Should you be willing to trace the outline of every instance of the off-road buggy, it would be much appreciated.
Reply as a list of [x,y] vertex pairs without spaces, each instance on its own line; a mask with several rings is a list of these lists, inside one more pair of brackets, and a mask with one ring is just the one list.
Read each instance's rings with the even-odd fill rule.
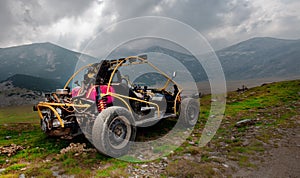
[[[110,156],[120,156],[127,152],[130,146],[131,141],[135,139],[137,127],[146,127],[155,123],[164,118],[178,118],[185,126],[194,126],[197,121],[199,112],[199,102],[195,99],[187,97],[183,99],[181,98],[182,89],[174,80],[147,60],[147,56],[134,56],[113,60],[103,60],[98,63],[89,64],[81,68],[72,75],[65,85],[63,89],[58,89],[53,93],[45,94],[45,102],[40,102],[34,106],[34,110],[38,112],[41,124],[41,128],[48,136],[73,137],[83,133],[95,146],[101,152]],[[120,69],[129,66],[142,64],[148,65],[165,78],[165,82],[161,88],[152,88],[146,85],[136,84],[132,81],[130,81],[128,76],[124,76],[120,73]],[[69,84],[78,74],[85,70],[86,72],[80,85],[76,80],[78,87],[69,88]],[[172,86],[171,91],[169,86]]]

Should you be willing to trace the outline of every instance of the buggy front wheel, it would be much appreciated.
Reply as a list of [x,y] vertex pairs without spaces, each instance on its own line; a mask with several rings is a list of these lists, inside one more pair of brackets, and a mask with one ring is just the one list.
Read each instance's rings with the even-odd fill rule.
[[122,107],[114,106],[106,109],[101,112],[97,117],[94,124],[92,132],[92,137],[93,143],[97,150],[109,156],[114,157],[119,157],[127,153],[129,149],[132,142],[130,141],[134,141],[136,134],[136,128],[133,124],[133,118],[131,113],[126,109]]

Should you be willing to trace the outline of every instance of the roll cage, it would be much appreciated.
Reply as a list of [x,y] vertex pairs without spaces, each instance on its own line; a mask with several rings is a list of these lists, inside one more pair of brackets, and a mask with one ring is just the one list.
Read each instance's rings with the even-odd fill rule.
[[[171,96],[172,104],[171,108],[173,108],[171,114],[178,116],[178,110],[181,100],[181,96],[182,88],[171,78],[157,67],[147,60],[147,55],[141,56],[131,56],[124,58],[113,60],[104,60],[99,63],[95,63],[84,66],[77,70],[68,80],[62,90],[59,90],[65,94],[70,96],[70,90],[68,86],[73,79],[81,72],[87,68],[87,72],[84,76],[83,86],[81,86],[81,90],[82,96],[88,92],[89,92],[88,88],[92,87],[96,87],[102,85],[107,85],[107,89],[106,92],[99,92],[100,99],[110,96],[116,99],[121,101],[127,108],[130,112],[133,112],[131,105],[128,101],[134,101],[142,103],[146,106],[151,106],[156,108],[157,113],[156,117],[162,118],[160,110],[160,106],[154,102],[136,97],[128,96],[122,93],[114,92],[109,91],[110,87],[114,86],[113,80],[115,75],[119,80],[118,80],[120,84],[122,79],[125,79],[132,87],[132,83],[128,78],[123,76],[118,72],[120,68],[128,66],[133,65],[147,64],[160,74],[168,80],[165,83],[162,88],[142,89],[138,90],[138,92],[145,94],[149,92],[160,93]],[[73,108],[81,108],[85,111],[94,105],[91,102],[83,104],[83,102],[78,102],[79,97],[73,97],[70,102],[65,102],[56,96],[62,94],[62,93],[56,93],[58,92],[50,94],[60,102],[41,102],[36,105],[39,117],[43,120],[43,115],[40,108],[47,108],[51,110],[54,114],[60,123],[61,127],[64,128],[64,122],[61,117],[56,108],[59,107],[64,110],[69,111]],[[166,91],[166,89],[171,83],[175,87],[174,92]]]

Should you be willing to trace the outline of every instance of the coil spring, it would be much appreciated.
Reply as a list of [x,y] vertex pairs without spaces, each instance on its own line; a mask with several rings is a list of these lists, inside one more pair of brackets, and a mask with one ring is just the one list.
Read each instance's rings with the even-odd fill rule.
[[103,100],[99,100],[97,107],[98,108],[98,112],[100,112],[106,108],[106,102]]

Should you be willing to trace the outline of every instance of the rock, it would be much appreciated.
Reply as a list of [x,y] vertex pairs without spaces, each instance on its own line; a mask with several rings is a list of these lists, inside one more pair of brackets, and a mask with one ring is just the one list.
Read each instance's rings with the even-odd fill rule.
[[43,163],[46,163],[52,161],[48,159],[45,160],[43,160]]
[[52,171],[52,176],[57,177],[59,176],[59,171]]
[[169,159],[166,157],[162,157],[162,160],[167,161]]
[[9,157],[13,156],[14,155],[19,151],[23,150],[24,148],[22,146],[14,145],[16,144],[12,144],[8,146],[4,146],[0,147],[0,154],[5,154]]
[[213,134],[209,131],[207,131],[206,135],[209,136],[211,136]]
[[245,120],[238,121],[235,125],[235,127],[239,127],[237,128],[242,127],[250,125],[253,125],[255,122],[255,120],[249,119],[243,119]]
[[227,143],[223,142],[218,143],[221,145],[219,146],[225,147],[227,145],[225,144]]
[[5,139],[7,140],[9,140],[13,137],[11,136],[6,136]]
[[224,163],[221,165],[225,167],[225,168],[229,168],[230,167],[226,164]]
[[224,162],[225,159],[224,159],[220,157],[215,156],[212,156],[208,157],[208,159],[213,160],[220,162]]
[[190,145],[194,145],[196,143],[192,141],[189,142]]
[[147,164],[143,164],[142,166],[141,164],[141,168],[145,168],[149,166]]
[[21,174],[20,173],[19,178],[25,178],[25,174]]
[[220,152],[208,152],[208,155],[212,156],[216,156],[220,155]]
[[2,169],[0,169],[0,173],[4,172],[6,169],[4,168]]
[[137,158],[141,160],[143,160],[143,155],[139,155]]
[[246,140],[241,144],[244,146],[248,146],[250,143],[250,141],[248,139]]
[[191,154],[190,153],[186,153],[185,155],[184,153],[184,156],[191,157]]
[[211,168],[215,171],[213,172],[220,172],[220,170],[216,168]]
[[95,152],[95,149],[86,149],[85,146],[86,148],[86,144],[84,143],[80,144],[82,143],[70,143],[70,145],[68,147],[64,148],[60,151],[61,154],[65,154],[69,152],[74,153],[75,156],[79,156],[80,155],[85,153],[83,152]]

